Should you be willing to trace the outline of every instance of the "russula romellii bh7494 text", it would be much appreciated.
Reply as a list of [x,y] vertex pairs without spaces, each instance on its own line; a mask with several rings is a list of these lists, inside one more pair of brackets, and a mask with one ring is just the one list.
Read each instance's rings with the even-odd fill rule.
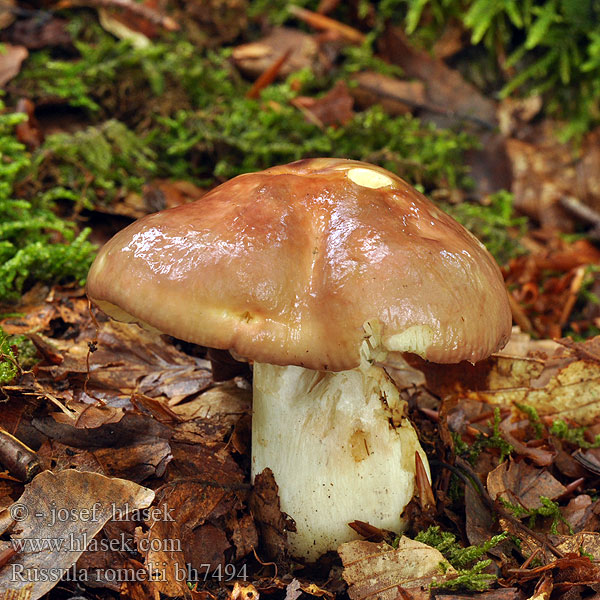
[[252,475],[270,466],[278,483],[282,510],[296,520],[297,532],[289,535],[292,555],[311,560],[355,536],[347,523],[358,519],[392,531],[402,529],[401,512],[414,494],[415,451],[426,461],[413,428],[405,417],[405,404],[383,369],[375,364],[389,352],[410,352],[435,362],[479,361],[505,344],[510,333],[511,315],[501,273],[492,257],[477,239],[400,178],[379,167],[355,161],[319,158],[309,159],[234,178],[216,188],[197,201],[144,217],[118,233],[103,247],[90,270],[87,289],[90,299],[114,319],[148,325],[172,336],[209,347],[231,350],[253,362],[254,378],[252,452]]

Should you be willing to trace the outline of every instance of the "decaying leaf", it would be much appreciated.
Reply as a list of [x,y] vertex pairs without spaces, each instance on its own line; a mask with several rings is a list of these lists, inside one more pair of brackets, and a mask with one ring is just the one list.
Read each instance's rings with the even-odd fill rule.
[[513,504],[517,504],[527,509],[536,509],[542,506],[540,499],[541,496],[554,500],[566,492],[566,488],[546,470],[534,467],[523,461],[514,461],[510,460],[501,464],[488,474],[487,483],[487,488],[492,499],[501,498]]
[[441,60],[431,57],[427,52],[419,50],[412,46],[404,32],[399,27],[388,27],[381,41],[383,54],[391,63],[399,65],[408,77],[413,77],[424,82],[429,108],[441,114],[445,114],[452,119],[464,119],[481,124],[487,127],[494,127],[496,123],[496,107],[493,101],[485,97],[472,85],[464,80],[460,74],[449,67]]
[[[147,524],[150,529],[139,537],[144,540],[140,547],[149,549],[143,552],[147,564],[160,571],[160,576],[155,581],[158,591],[169,596],[178,596],[187,593],[187,580],[210,578],[215,569],[224,567],[226,554],[233,549],[226,532],[226,523],[231,515],[242,506],[246,491],[241,471],[222,445],[209,448],[202,445],[173,444],[174,460],[166,475],[168,481],[159,492],[157,506],[167,518],[150,519]],[[250,529],[243,532],[240,526],[236,539],[249,550],[245,536],[252,536]],[[244,528],[250,528],[251,524],[245,523]]]
[[23,46],[16,46],[9,44],[3,44],[0,50],[0,86],[3,86],[20,72],[21,65],[28,55],[27,49]]
[[439,551],[427,545],[402,536],[397,549],[387,544],[362,541],[355,541],[342,544],[338,550],[344,566],[343,576],[349,586],[348,593],[352,600],[396,600],[399,596],[399,590],[405,588],[411,590],[427,590],[430,583],[443,581],[451,578],[456,572]]
[[57,474],[47,471],[42,472],[25,489],[25,493],[7,510],[16,522],[12,528],[11,541],[1,543],[2,548],[13,548],[18,550],[18,554],[0,570],[0,589],[20,589],[33,582],[31,599],[35,600],[54,587],[81,555],[90,541],[115,514],[126,516],[129,512],[148,507],[154,499],[154,492],[130,481],[108,478],[98,474],[68,469]]
[[267,469],[256,475],[252,492],[249,501],[250,509],[257,523],[261,536],[261,540],[267,552],[268,558],[273,558],[280,562],[287,556],[287,531],[295,531],[295,524],[281,512],[278,493],[278,488],[271,470]]
[[411,362],[425,373],[429,390],[443,397],[455,394],[459,398],[512,408],[519,404],[533,407],[541,417],[552,419],[570,419],[581,425],[590,425],[600,418],[600,337],[583,342],[564,345],[553,356],[523,357],[496,355],[473,366],[465,363],[458,365],[437,365],[411,358]]
[[386,112],[392,115],[406,114],[426,105],[425,84],[421,81],[407,81],[383,75],[373,71],[364,71],[351,76],[354,84],[350,90],[359,107],[364,108],[376,104],[380,104]]
[[273,66],[279,57],[291,50],[291,54],[278,72],[278,77],[283,78],[303,68],[309,68],[317,73],[322,73],[324,69],[323,58],[319,51],[319,47],[313,36],[294,29],[279,27],[273,29],[268,35],[256,41],[241,45],[234,48],[232,57],[235,64],[244,74],[252,78],[256,78]]
[[245,387],[233,381],[218,385],[204,392],[193,400],[174,406],[172,410],[181,421],[173,429],[173,437],[174,441],[193,443],[223,441],[242,417],[249,415],[251,403],[251,391]]
[[299,97],[293,100],[293,104],[304,112],[311,121],[315,122],[320,126],[333,126],[344,125],[353,118],[353,99],[345,82],[339,80],[330,91],[319,99],[315,99],[311,97]]

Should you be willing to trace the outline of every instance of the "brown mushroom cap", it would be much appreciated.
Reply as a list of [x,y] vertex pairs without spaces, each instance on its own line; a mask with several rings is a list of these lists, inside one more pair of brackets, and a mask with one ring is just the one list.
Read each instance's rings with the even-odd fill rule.
[[317,370],[343,370],[358,367],[365,322],[379,322],[382,343],[387,350],[413,351],[435,362],[478,361],[504,345],[510,333],[511,317],[507,295],[499,268],[484,246],[471,234],[404,181],[382,168],[360,162],[338,159],[308,159],[260,172],[239,176],[215,188],[197,201],[144,217],[118,233],[101,250],[90,271],[87,289],[91,300],[116,319],[145,323],[176,337],[210,347],[228,349],[253,360],[280,365],[298,365]]

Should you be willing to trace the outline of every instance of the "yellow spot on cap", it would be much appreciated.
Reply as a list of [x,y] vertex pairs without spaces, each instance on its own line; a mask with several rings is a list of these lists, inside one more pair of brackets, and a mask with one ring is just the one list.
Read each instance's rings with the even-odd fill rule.
[[368,168],[358,167],[349,170],[347,175],[352,181],[358,185],[374,189],[389,186],[393,184],[393,179],[387,175],[378,171]]

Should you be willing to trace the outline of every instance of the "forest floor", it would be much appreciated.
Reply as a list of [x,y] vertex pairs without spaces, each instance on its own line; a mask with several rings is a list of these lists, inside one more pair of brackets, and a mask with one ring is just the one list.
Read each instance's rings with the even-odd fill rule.
[[[543,93],[501,94],[490,80],[488,59],[455,17],[435,31],[433,10],[419,15],[433,38],[416,38],[368,2],[298,3],[290,8],[238,0],[186,3],[64,0],[42,5],[5,2],[0,17],[0,82],[5,89],[0,129],[0,599],[135,599],[167,597],[244,600],[348,597],[354,600],[482,597],[486,600],[582,600],[600,597],[600,340],[600,135],[593,121],[574,128]],[[411,182],[480,238],[499,262],[509,291],[515,329],[507,348],[478,364],[436,365],[413,357],[404,365],[388,365],[430,461],[432,481],[420,472],[417,494],[407,509],[408,529],[402,537],[358,521],[350,524],[360,538],[308,565],[290,558],[274,480],[268,476],[250,485],[251,372],[247,365],[191,344],[110,320],[87,303],[84,277],[99,246],[137,217],[198,199],[214,186],[234,176],[309,156],[337,156],[377,163]],[[502,67],[501,52],[494,68],[513,82],[515,66]]]

